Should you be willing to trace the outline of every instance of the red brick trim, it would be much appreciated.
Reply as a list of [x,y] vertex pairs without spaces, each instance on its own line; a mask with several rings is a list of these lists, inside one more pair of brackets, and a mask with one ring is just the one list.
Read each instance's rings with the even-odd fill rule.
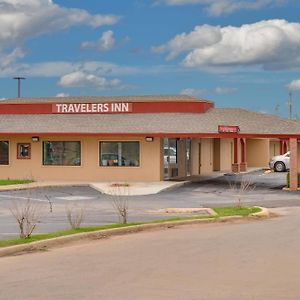
[[133,133],[115,132],[117,133],[98,132],[96,133],[66,132],[8,132],[1,132],[0,136],[92,136],[90,137],[109,136],[139,137],[150,136],[154,137],[185,138],[245,138],[282,138],[289,139],[291,138],[300,139],[300,134],[252,134],[254,133],[248,134],[247,133],[241,134],[229,134],[207,133],[174,133],[170,132],[162,133],[149,132]]

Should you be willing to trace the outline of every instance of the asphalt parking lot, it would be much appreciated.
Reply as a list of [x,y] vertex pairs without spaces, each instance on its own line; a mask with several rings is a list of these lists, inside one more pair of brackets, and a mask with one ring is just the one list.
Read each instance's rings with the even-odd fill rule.
[[[82,224],[84,226],[114,223],[118,222],[118,217],[113,206],[113,196],[106,195],[86,186],[80,187],[62,187],[40,188],[28,190],[10,191],[0,192],[0,239],[5,239],[17,236],[18,230],[16,223],[11,214],[10,209],[15,201],[25,201],[29,198],[40,205],[40,221],[35,232],[49,232],[69,228],[66,213],[66,207],[74,206],[85,209],[85,218]],[[129,221],[143,221],[159,219],[174,216],[157,211],[160,209],[172,207],[216,207],[233,205],[237,205],[237,195],[230,187],[229,182],[239,182],[243,178],[230,174],[224,176],[209,180],[198,182],[192,182],[176,188],[153,195],[141,196],[128,196],[129,214]],[[272,173],[266,174],[262,171],[257,171],[243,176],[244,179],[252,182],[254,187],[247,192],[243,193],[240,198],[243,205],[258,205],[268,207],[279,207],[296,206],[300,205],[300,196],[299,192],[293,192],[283,191],[282,188],[285,184],[286,177],[286,173]]]
[[20,299],[24,300],[41,299],[45,300],[62,299],[66,300],[81,299],[97,300],[102,299],[118,299],[127,300],[138,299],[153,300],[157,299],[172,300],[180,299],[207,300],[299,300],[300,289],[299,282],[299,273],[300,263],[299,259],[300,245],[299,233],[300,223],[300,207],[294,208],[275,209],[283,217],[251,222],[243,221],[223,224],[217,223],[184,226],[156,231],[151,231],[97,240],[83,241],[74,244],[45,251],[1,258],[0,276],[1,280],[0,300]]

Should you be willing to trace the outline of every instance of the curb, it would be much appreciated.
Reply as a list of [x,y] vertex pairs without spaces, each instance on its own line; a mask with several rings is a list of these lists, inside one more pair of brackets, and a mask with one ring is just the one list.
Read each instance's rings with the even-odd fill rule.
[[68,183],[60,184],[51,183],[43,185],[44,184],[35,185],[37,184],[21,184],[2,186],[0,188],[0,192],[5,191],[28,190],[27,189],[43,188],[60,187],[83,186],[89,186],[89,183],[71,183],[72,182]]
[[292,190],[288,187],[283,187],[282,190],[285,191],[291,192],[295,191],[299,191],[300,189],[300,188],[299,186],[296,190]]
[[[168,191],[173,189],[177,189],[175,188],[186,185],[192,182],[190,181],[187,180],[183,181],[179,181],[175,183],[174,184],[163,189],[156,193],[157,194],[161,192]],[[174,182],[173,180],[172,182]]]
[[[10,191],[25,190],[29,189],[27,190],[38,188],[64,187],[70,187],[87,186],[94,189],[103,194],[108,195],[112,195],[106,191],[106,190],[99,187],[95,183],[83,182],[82,183],[78,182],[66,182],[62,184],[60,183],[44,183],[46,184],[41,183],[37,184],[38,183],[18,184],[14,185],[0,186],[0,192]],[[134,194],[130,196],[135,196],[150,195],[157,194],[166,191],[171,190],[176,188],[187,184],[191,182],[189,181],[180,181],[166,187],[162,187],[162,188],[155,192],[150,192],[139,194]]]
[[253,206],[261,209],[261,211],[259,212],[251,214],[251,216],[258,217],[268,217],[270,216],[270,212],[267,208],[258,206]]
[[139,232],[148,231],[159,229],[167,229],[185,225],[189,225],[210,223],[227,222],[232,220],[247,219],[254,217],[265,217],[270,215],[267,209],[260,207],[263,209],[264,213],[268,212],[268,214],[259,215],[263,212],[256,213],[248,216],[248,217],[239,216],[235,216],[223,217],[217,218],[213,217],[205,219],[198,219],[179,221],[167,222],[156,224],[150,224],[136,225],[120,228],[108,229],[91,232],[80,233],[66,236],[58,237],[50,239],[39,241],[34,242],[27,244],[18,245],[5,247],[0,249],[0,257],[10,256],[15,255],[24,254],[29,252],[40,251],[46,250],[75,242],[87,240],[93,240],[102,239],[110,237]]

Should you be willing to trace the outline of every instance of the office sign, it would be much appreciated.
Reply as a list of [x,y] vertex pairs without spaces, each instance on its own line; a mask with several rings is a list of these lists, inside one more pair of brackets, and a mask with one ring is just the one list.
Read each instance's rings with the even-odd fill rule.
[[238,133],[240,131],[239,126],[231,125],[218,125],[218,132],[221,133]]
[[109,113],[107,114],[118,113],[128,113],[132,112],[132,103],[128,103],[122,102],[118,103],[112,102],[110,103],[60,103],[52,104],[52,113],[57,114],[104,114]]

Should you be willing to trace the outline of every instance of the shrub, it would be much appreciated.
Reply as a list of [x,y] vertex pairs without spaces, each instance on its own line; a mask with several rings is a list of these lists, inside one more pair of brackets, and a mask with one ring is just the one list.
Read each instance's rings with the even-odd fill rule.
[[10,211],[17,222],[19,227],[19,234],[20,238],[29,238],[36,227],[37,223],[39,222],[41,211],[41,204],[37,202],[35,202],[29,197],[24,201],[13,201],[11,204]]
[[84,220],[86,213],[86,207],[82,207],[77,205],[72,204],[74,205],[67,205],[66,208],[66,212],[68,221],[72,229],[76,229],[80,228],[81,224]]

